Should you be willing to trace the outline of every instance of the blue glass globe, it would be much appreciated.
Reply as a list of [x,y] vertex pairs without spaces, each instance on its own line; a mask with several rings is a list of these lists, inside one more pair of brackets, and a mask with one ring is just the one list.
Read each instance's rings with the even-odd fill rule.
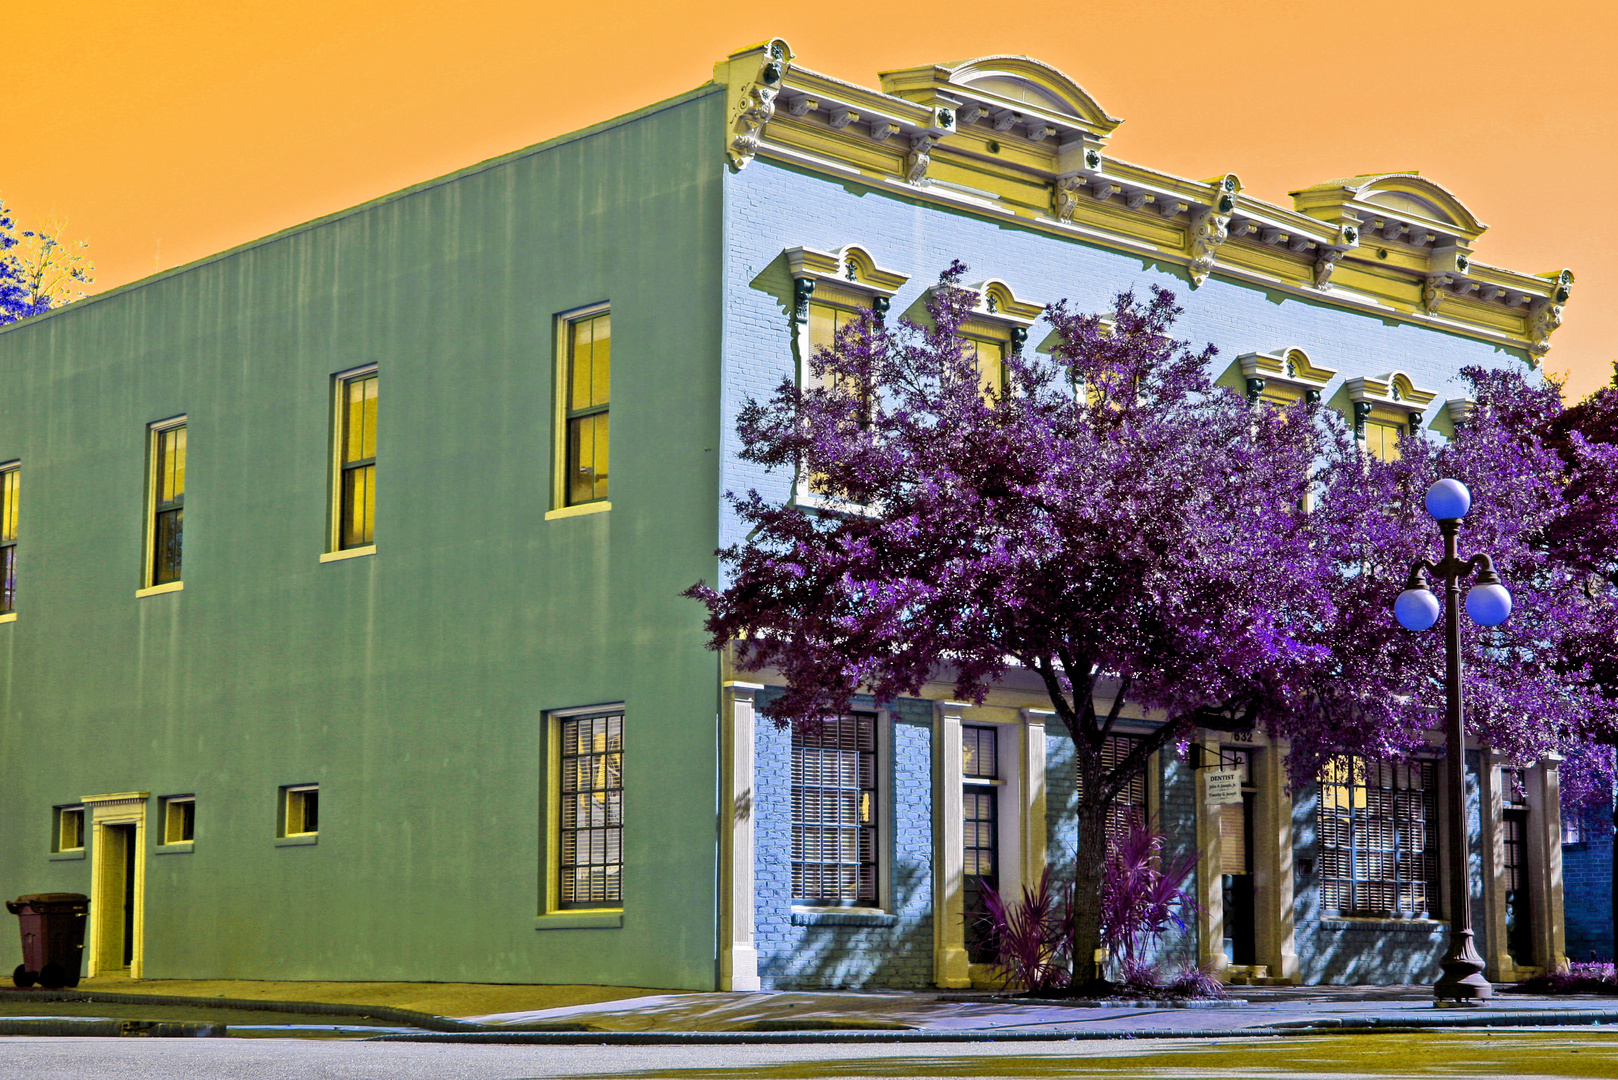
[[1398,595],[1394,605],[1395,617],[1399,624],[1406,629],[1414,631],[1423,631],[1429,629],[1437,622],[1441,610],[1439,602],[1432,592],[1426,588],[1406,589]]
[[1476,585],[1469,590],[1466,600],[1466,607],[1468,614],[1476,624],[1483,626],[1496,626],[1506,621],[1512,610],[1512,598],[1506,587],[1500,584]]
[[1431,486],[1425,495],[1425,506],[1431,516],[1437,520],[1457,520],[1465,517],[1471,506],[1471,494],[1465,485],[1453,479],[1441,479]]

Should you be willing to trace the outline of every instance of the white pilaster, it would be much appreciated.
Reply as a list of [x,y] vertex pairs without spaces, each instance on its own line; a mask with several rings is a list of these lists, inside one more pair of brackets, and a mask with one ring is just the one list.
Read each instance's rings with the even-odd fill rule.
[[[1031,889],[1036,888],[1047,864],[1047,809],[1045,723],[1054,712],[1046,710],[1022,709],[1021,714],[1023,722],[1019,768],[1020,780],[1020,850],[1021,884]],[[1004,896],[1009,900],[1019,899],[1015,888],[1009,880],[1003,887]]]
[[971,986],[964,928],[964,894],[962,718],[965,703],[936,701],[933,739],[933,909],[935,968],[935,984],[944,988],[965,988]]
[[1547,757],[1528,773],[1528,852],[1532,895],[1530,902],[1535,935],[1536,961],[1548,970],[1566,970],[1568,966],[1565,939],[1561,817],[1559,787],[1559,758]]
[[754,804],[755,750],[755,695],[763,685],[729,681],[723,686],[721,722],[722,743],[721,898],[720,990],[751,991],[761,990],[755,935],[755,837]]
[[1257,962],[1268,967],[1269,977],[1295,984],[1299,979],[1294,917],[1293,802],[1287,787],[1284,764],[1286,744],[1272,742],[1257,755],[1257,794],[1255,810],[1256,915]]

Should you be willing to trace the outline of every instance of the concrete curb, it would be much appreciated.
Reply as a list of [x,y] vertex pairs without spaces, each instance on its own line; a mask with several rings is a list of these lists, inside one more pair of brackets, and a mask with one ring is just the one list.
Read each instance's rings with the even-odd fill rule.
[[0,1019],[0,1036],[69,1037],[142,1037],[169,1038],[200,1037],[224,1037],[228,1031],[226,1025],[214,1023],[170,1022],[132,1020],[77,1020],[62,1018],[43,1019]]
[[1229,1029],[1132,1029],[1025,1031],[963,1030],[878,1030],[774,1032],[650,1032],[471,1031],[463,1033],[382,1034],[365,1041],[438,1042],[575,1045],[692,1045],[735,1044],[1056,1042],[1161,1039],[1218,1039],[1339,1034],[1406,1034],[1445,1028],[1514,1027],[1546,1027],[1618,1025],[1618,1009],[1495,1013],[1459,1016],[1335,1018]]
[[0,992],[0,1003],[11,1001],[42,1002],[67,1002],[202,1007],[321,1016],[333,1016],[380,1020],[433,1032],[455,1033],[502,1030],[495,1027],[389,1006],[253,999],[188,997],[179,995],[133,994],[101,991],[18,989]]

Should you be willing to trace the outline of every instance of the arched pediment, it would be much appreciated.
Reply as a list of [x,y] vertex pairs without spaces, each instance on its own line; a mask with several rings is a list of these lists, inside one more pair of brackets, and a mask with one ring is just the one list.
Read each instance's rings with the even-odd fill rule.
[[1373,229],[1377,219],[1416,223],[1430,232],[1441,232],[1465,243],[1473,241],[1488,228],[1452,192],[1412,171],[1382,174],[1368,174],[1328,181],[1291,193],[1298,211],[1331,220],[1342,217],[1345,211]]
[[1366,182],[1355,191],[1358,198],[1371,204],[1385,207],[1395,212],[1420,215],[1443,224],[1449,224],[1464,233],[1479,234],[1488,229],[1457,197],[1439,185],[1414,173],[1362,177]]
[[883,91],[924,101],[934,95],[1022,112],[1035,112],[1055,121],[1064,121],[1103,139],[1123,121],[1108,114],[1091,95],[1064,73],[1041,61],[1022,55],[992,55],[952,63],[881,73]]

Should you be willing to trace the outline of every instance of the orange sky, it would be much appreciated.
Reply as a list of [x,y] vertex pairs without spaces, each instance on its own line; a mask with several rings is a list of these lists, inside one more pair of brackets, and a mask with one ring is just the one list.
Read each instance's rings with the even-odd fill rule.
[[1324,3],[1319,0],[1102,0],[954,5],[831,1],[789,7],[715,2],[360,0],[83,0],[6,6],[9,133],[0,155],[0,196],[27,221],[54,211],[71,218],[69,234],[90,240],[101,290],[694,87],[728,51],[774,35],[786,38],[803,66],[874,87],[878,70],[999,52],[1028,53],[1063,69],[1125,123],[1111,142],[1113,155],[1194,178],[1236,171],[1250,194],[1287,205],[1288,190],[1352,173],[1416,169],[1452,190],[1492,229],[1476,245],[1481,261],[1535,273],[1571,266],[1578,281],[1546,367],[1571,373],[1570,390],[1581,394],[1606,381],[1618,356],[1618,269],[1609,214],[1618,191],[1618,18],[1609,0]]

